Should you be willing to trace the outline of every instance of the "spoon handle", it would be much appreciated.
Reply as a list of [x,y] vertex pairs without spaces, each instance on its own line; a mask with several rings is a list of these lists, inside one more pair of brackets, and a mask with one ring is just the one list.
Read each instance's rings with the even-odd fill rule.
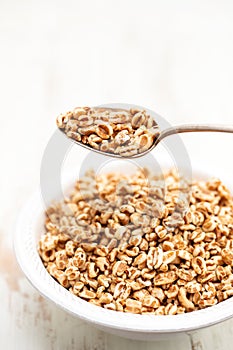
[[202,124],[189,124],[185,125],[180,125],[169,128],[162,131],[157,141],[157,143],[159,142],[166,137],[174,134],[190,132],[218,132],[233,133],[233,126],[229,125],[220,125]]

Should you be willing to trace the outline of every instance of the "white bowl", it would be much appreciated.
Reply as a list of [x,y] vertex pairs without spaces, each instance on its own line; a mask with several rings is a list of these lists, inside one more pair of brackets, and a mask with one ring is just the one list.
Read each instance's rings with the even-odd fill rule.
[[42,263],[37,251],[37,245],[39,238],[44,232],[44,206],[40,192],[39,190],[29,201],[22,210],[19,216],[14,237],[14,244],[17,260],[23,272],[31,283],[42,295],[73,315],[91,323],[101,329],[110,333],[133,339],[148,340],[153,340],[188,332],[212,325],[225,320],[233,316],[233,297],[216,305],[205,309],[184,314],[163,316],[147,315],[141,315],[112,311],[93,305],[72,294],[53,279],[46,270]]

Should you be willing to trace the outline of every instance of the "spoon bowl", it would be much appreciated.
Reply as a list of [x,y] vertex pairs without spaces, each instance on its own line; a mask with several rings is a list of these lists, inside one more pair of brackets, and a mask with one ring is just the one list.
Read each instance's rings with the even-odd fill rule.
[[[110,144],[115,135],[119,136],[125,132],[125,141],[123,138],[122,144],[116,143],[117,136],[114,141],[115,143],[110,151],[108,150],[104,150],[100,147],[93,147],[90,143],[86,142],[84,134],[84,143],[83,141],[83,136],[76,138],[74,133],[68,133],[65,124],[70,121],[64,119],[67,115],[60,115],[57,120],[57,124],[61,132],[77,144],[87,149],[103,155],[110,156],[116,158],[138,158],[149,152],[154,145],[160,133],[157,121],[160,117],[156,113],[141,106],[130,104],[124,104],[115,103],[111,104],[100,105],[92,108],[91,112],[87,113],[91,115],[93,111],[100,114],[101,119],[95,119],[95,125],[98,129],[98,126],[113,127],[114,132],[110,139],[103,139],[103,145]],[[138,125],[137,128],[134,124],[134,120],[137,112],[140,113],[150,119],[151,125],[147,128],[143,123]],[[91,139],[94,140],[94,133],[99,131],[89,130],[84,130]],[[127,115],[128,120],[125,122],[119,121],[117,116]],[[142,137],[144,137],[144,144],[140,144]],[[104,112],[108,113],[108,116],[101,115]],[[148,141],[149,136],[149,142],[145,147],[145,141]],[[77,117],[85,119],[83,115]],[[84,106],[84,113],[86,113],[85,108],[89,108]],[[120,147],[122,151],[118,152]],[[67,116],[69,120],[69,115],[70,111]],[[111,120],[112,116],[115,120]],[[130,148],[130,152],[126,151]],[[72,118],[77,118],[76,116]]]

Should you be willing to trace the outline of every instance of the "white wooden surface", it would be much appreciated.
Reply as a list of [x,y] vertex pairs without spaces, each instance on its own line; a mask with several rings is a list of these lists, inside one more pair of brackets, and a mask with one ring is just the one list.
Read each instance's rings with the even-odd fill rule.
[[[0,0],[0,94],[1,98],[0,131],[1,166],[0,177],[0,349],[19,350],[82,349],[86,350],[145,349],[225,350],[230,348],[233,340],[233,320],[179,339],[151,343],[130,341],[106,334],[79,320],[73,318],[44,299],[30,285],[19,270],[15,261],[12,246],[15,220],[20,209],[30,194],[39,184],[40,161],[47,142],[55,129],[54,119],[57,114],[76,105],[93,105],[110,102],[126,102],[140,104],[155,110],[173,124],[193,121],[200,122],[233,123],[233,106],[232,102],[233,84],[233,4],[230,0],[150,1],[124,0],[94,1],[58,1]],[[232,155],[233,135],[182,135],[191,158],[204,164],[206,168],[215,166],[217,175],[220,170],[229,176],[233,176]]]

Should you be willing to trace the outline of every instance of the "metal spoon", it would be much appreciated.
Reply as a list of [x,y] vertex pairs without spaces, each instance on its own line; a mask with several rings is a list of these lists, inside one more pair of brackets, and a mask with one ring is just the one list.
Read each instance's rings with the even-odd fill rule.
[[[193,132],[216,132],[233,133],[233,126],[227,125],[222,125],[200,124],[183,124],[185,125],[180,125],[172,127],[166,128],[163,130],[161,130],[159,136],[155,138],[154,142],[150,148],[140,153],[135,154],[127,157],[122,155],[108,152],[101,151],[83,143],[75,140],[71,138],[72,141],[81,146],[89,150],[91,150],[97,153],[108,156],[116,158],[138,158],[143,156],[150,152],[164,139],[169,136],[182,133]],[[128,110],[132,108],[137,108],[141,110],[145,110],[156,119],[157,114],[154,112],[140,106],[129,104],[107,104],[95,107],[94,106],[95,110],[99,108],[114,111]],[[60,128],[60,131],[64,133],[67,136],[64,130]]]

